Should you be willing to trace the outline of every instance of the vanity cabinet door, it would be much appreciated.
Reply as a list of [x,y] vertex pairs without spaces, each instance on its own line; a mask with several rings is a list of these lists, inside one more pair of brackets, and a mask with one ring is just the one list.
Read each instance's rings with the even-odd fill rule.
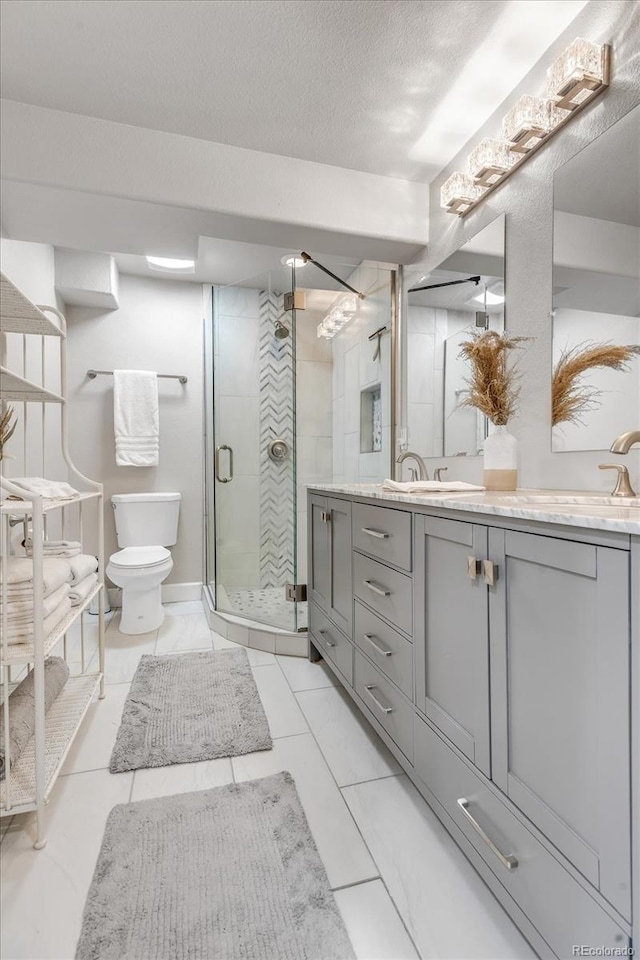
[[308,506],[308,596],[322,610],[351,638],[353,606],[351,565],[352,561],[351,502],[340,499],[309,495]]
[[313,495],[309,495],[308,502],[308,593],[309,599],[315,602],[319,608],[328,613],[329,608],[330,586],[330,519],[328,503],[328,498]]
[[629,680],[630,676],[629,557],[627,551],[494,528],[490,533],[489,556],[498,566],[498,578],[490,593],[492,724],[492,769],[494,782],[625,918],[630,918],[630,790],[629,781],[630,729]]
[[414,642],[416,705],[446,737],[486,775],[490,777],[488,590],[481,572],[481,563],[487,556],[487,528],[476,524],[417,515],[415,519],[414,592]]

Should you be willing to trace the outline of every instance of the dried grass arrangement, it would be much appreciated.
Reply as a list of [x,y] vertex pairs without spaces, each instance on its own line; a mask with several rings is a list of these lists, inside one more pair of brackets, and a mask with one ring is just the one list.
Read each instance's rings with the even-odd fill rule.
[[12,436],[16,429],[17,421],[15,417],[14,407],[8,406],[0,418],[0,460],[7,456],[4,452],[5,445]]
[[635,357],[640,355],[640,345],[617,345],[606,343],[585,342],[563,351],[553,373],[552,388],[552,422],[554,426],[562,422],[581,423],[584,414],[599,405],[598,399],[600,391],[596,388],[584,383],[583,377],[589,370],[597,368],[608,368],[622,372],[628,371],[630,362]]
[[516,412],[520,389],[518,383],[520,379],[515,362],[510,362],[510,356],[512,351],[531,338],[525,337],[512,337],[492,331],[471,334],[471,339],[461,343],[460,356],[469,361],[471,368],[471,375],[466,381],[469,387],[469,395],[460,405],[478,408],[494,425],[506,425]]

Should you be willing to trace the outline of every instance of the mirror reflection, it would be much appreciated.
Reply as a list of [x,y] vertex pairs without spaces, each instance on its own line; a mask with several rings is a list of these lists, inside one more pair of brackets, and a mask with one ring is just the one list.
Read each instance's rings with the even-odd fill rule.
[[473,330],[491,329],[501,333],[504,328],[505,304],[504,268],[505,215],[495,220],[427,275],[418,265],[406,269],[407,305],[407,403],[408,448],[423,457],[452,456],[473,456],[481,452],[487,432],[487,420],[478,410],[463,405],[467,392],[467,366],[460,356],[460,346]]
[[554,180],[553,345],[552,448],[555,452],[585,450],[608,450],[618,433],[637,427],[640,411],[640,110],[638,106],[556,172]]

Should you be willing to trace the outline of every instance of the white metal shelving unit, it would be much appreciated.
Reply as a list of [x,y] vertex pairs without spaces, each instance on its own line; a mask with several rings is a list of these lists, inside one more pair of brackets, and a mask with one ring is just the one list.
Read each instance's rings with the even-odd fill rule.
[[[4,367],[0,367],[0,401],[23,404],[23,423],[27,418],[27,404],[42,404],[41,444],[43,465],[46,439],[44,408],[46,404],[56,403],[61,411],[61,452],[72,483],[81,489],[80,495],[70,500],[47,499],[34,495],[31,500],[13,499],[22,493],[8,478],[0,475],[3,498],[0,502],[1,588],[2,602],[0,656],[4,728],[5,778],[0,784],[0,817],[36,810],[37,831],[34,845],[37,850],[44,846],[44,807],[76,733],[96,692],[104,698],[104,529],[102,485],[84,476],[71,461],[68,445],[68,417],[66,401],[66,320],[57,308],[33,304],[5,275],[0,273],[0,333],[22,335],[22,375]],[[96,510],[98,583],[84,602],[73,608],[48,636],[44,636],[43,595],[43,544],[48,514],[60,514],[63,532],[69,514],[73,514],[78,537],[82,542],[86,509]],[[11,529],[20,523],[30,524],[33,544],[33,588],[34,626],[32,643],[9,644],[7,640],[7,561],[11,548]],[[34,675],[35,734],[13,765],[9,755],[9,722],[11,706],[12,668],[32,664]],[[80,623],[81,653],[81,674],[70,677],[58,698],[46,713],[44,698],[44,661],[63,641],[62,654],[66,657],[66,634],[78,619]],[[83,613],[97,595],[98,599],[98,670],[88,671],[85,657]],[[44,340],[51,337],[59,339],[60,392],[47,389]],[[41,383],[26,378],[27,337],[32,344],[34,338],[40,338],[40,359]],[[26,426],[23,459],[26,465]]]

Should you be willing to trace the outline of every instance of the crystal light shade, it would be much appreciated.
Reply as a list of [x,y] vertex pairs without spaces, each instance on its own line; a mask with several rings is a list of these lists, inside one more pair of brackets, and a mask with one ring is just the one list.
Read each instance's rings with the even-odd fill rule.
[[608,83],[607,71],[608,61],[605,47],[578,37],[553,63],[547,72],[547,88],[549,96],[557,99],[561,107],[573,109],[590,98]]
[[441,207],[455,213],[463,213],[472,204],[482,196],[485,188],[475,183],[472,177],[465,173],[455,172],[445,182],[441,188]]
[[518,161],[519,157],[510,150],[510,144],[505,141],[485,138],[474,148],[467,160],[468,172],[477,184],[484,185],[495,185],[513,165]]
[[560,123],[567,115],[567,111],[559,108],[554,101],[523,94],[502,120],[502,131],[505,139],[511,141],[511,151],[518,153],[525,153],[529,151],[548,135],[552,129]]
[[338,299],[334,304],[330,311],[317,327],[317,337],[320,338],[330,339],[344,327],[353,317],[357,310],[357,299],[355,295],[347,294]]

